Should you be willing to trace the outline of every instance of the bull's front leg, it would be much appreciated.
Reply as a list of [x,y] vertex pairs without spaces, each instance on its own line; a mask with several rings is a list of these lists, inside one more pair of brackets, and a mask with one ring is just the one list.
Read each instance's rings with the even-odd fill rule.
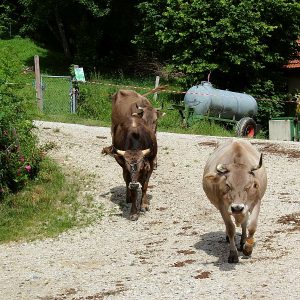
[[230,253],[228,259],[228,263],[238,263],[239,259],[238,258],[238,252],[235,243],[235,226],[230,217],[230,216],[225,209],[224,207],[221,211],[221,214],[224,221],[226,227],[226,231],[230,245]]
[[130,179],[130,175],[126,169],[123,169],[123,177],[126,184],[126,201],[127,203],[131,203],[132,202],[130,192],[129,185]]
[[130,196],[131,202],[131,207],[130,216],[130,220],[134,221],[138,220],[139,216],[140,204],[139,206],[137,202],[138,194],[138,190],[136,189],[129,189]]
[[142,212],[149,211],[149,204],[147,194],[148,182],[149,184],[150,177],[153,171],[154,165],[154,163],[146,162],[145,167],[145,172],[142,184],[142,193],[141,206],[141,210]]
[[254,243],[254,235],[256,231],[258,220],[258,216],[260,211],[260,207],[261,201],[259,200],[254,207],[251,214],[249,219],[249,223],[247,228],[248,232],[248,235],[243,246],[243,248],[242,250],[244,255],[249,256],[252,254]]

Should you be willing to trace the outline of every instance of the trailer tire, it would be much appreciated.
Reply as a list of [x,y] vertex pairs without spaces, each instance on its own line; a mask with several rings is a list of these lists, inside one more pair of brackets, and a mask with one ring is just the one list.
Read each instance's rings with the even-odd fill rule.
[[252,118],[248,117],[244,117],[237,122],[236,126],[236,130],[237,136],[244,137],[252,138],[256,135],[257,131],[257,128],[256,123]]

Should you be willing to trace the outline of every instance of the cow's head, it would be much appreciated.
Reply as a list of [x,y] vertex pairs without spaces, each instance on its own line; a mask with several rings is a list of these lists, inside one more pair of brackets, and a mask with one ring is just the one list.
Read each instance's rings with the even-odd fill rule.
[[124,159],[124,166],[123,166],[130,174],[129,190],[130,189],[136,189],[140,186],[139,185],[138,181],[141,174],[145,169],[150,170],[150,166],[149,162],[145,159],[150,153],[150,149],[140,150],[129,150],[125,151],[119,150],[116,149],[116,154]]
[[141,117],[145,122],[148,127],[154,132],[156,132],[157,126],[157,122],[159,118],[165,115],[165,113],[161,112],[161,110],[157,108],[154,108],[150,106],[146,106],[144,107],[138,107],[138,112],[131,114],[133,115],[137,115]]
[[226,164],[218,164],[216,167],[217,174],[213,175],[206,175],[212,177],[208,179],[213,180],[213,183],[217,185],[216,192],[220,193],[220,197],[222,198],[224,206],[228,213],[236,217],[241,216],[241,218],[246,215],[249,210],[251,211],[256,203],[261,197],[260,196],[259,181],[256,176],[255,171],[262,167],[262,154],[257,166],[250,166],[243,164],[238,163]]

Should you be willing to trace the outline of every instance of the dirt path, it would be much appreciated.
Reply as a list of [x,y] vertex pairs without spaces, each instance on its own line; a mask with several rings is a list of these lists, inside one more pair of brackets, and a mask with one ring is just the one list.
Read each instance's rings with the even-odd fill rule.
[[151,177],[148,193],[150,197],[150,210],[135,223],[127,219],[129,210],[125,202],[125,191],[121,169],[111,157],[100,156],[101,149],[111,143],[109,128],[105,128],[37,121],[41,143],[53,141],[58,147],[49,154],[67,168],[76,169],[80,174],[96,177],[85,188],[85,193],[92,195],[97,204],[104,203],[105,213],[103,219],[89,227],[64,233],[57,238],[27,243],[0,244],[0,299],[58,299],[186,299],[300,299],[300,262],[299,258],[300,240],[300,143],[284,142],[253,141],[256,147],[263,152],[268,173],[269,185],[262,205],[256,237],[256,244],[251,258],[247,259],[240,256],[240,264],[227,264],[228,246],[225,241],[224,226],[219,214],[206,198],[201,185],[203,167],[215,144],[220,138],[199,136],[158,133],[159,152],[158,157],[158,168]]

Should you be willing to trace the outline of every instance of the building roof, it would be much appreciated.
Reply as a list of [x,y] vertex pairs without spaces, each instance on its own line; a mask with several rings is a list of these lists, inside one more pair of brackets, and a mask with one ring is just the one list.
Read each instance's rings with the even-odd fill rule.
[[291,69],[300,68],[300,59],[296,59],[289,61],[287,65],[285,65],[286,68]]
[[[298,56],[299,58],[295,59],[289,61],[288,64],[283,67],[290,69],[300,68],[300,58],[300,54],[298,51]],[[298,39],[297,42],[300,47],[300,39]]]

